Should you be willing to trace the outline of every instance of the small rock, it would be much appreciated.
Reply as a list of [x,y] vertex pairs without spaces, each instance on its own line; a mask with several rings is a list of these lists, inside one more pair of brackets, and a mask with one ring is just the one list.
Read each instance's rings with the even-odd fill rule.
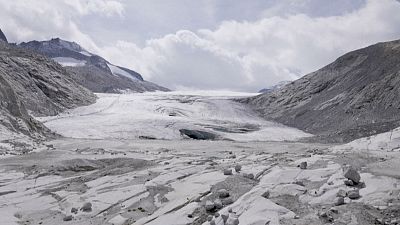
[[213,218],[210,214],[207,218],[207,221],[212,221]]
[[239,221],[236,215],[232,214],[230,214],[225,224],[228,225],[239,225]]
[[78,213],[78,209],[73,207],[72,209],[71,207],[71,213],[75,213],[74,214]]
[[333,203],[337,206],[339,206],[345,204],[344,197],[338,197],[335,199],[335,203]]
[[242,166],[240,165],[236,165],[235,167],[235,171],[238,172],[240,172],[242,168]]
[[192,214],[188,214],[188,218],[193,218],[193,215]]
[[320,211],[319,216],[323,218],[327,218],[328,216],[329,215],[325,212],[321,212]]
[[307,162],[301,162],[300,165],[300,169],[307,169]]
[[330,185],[333,185],[334,183],[331,181],[326,184]]
[[298,180],[292,183],[298,185],[300,186],[304,186],[303,187],[305,186],[303,181]]
[[341,189],[337,192],[336,196],[339,197],[344,197],[342,198],[346,197],[347,193],[345,190]]
[[250,179],[254,179],[254,174],[248,173],[250,174],[243,174],[243,177]]
[[225,198],[221,200],[223,205],[228,205],[233,203],[234,202],[232,198],[230,197],[226,198]]
[[232,208],[228,208],[228,212],[231,213],[233,212]]
[[300,218],[297,214],[296,216],[295,214],[294,219],[299,219]]
[[270,196],[270,191],[265,191],[262,195],[262,197],[266,198],[267,200]]
[[354,186],[354,182],[351,180],[345,180],[344,183],[346,186]]
[[72,215],[67,215],[69,216],[65,216],[63,219],[63,221],[71,221],[73,219]]
[[220,189],[219,191],[218,189],[218,194],[219,198],[226,198],[230,196],[229,192],[225,189]]
[[222,214],[221,216],[224,222],[225,224],[229,216],[226,214]]
[[92,210],[92,204],[89,202],[86,203],[82,206],[81,211],[86,212],[91,212]]
[[357,188],[356,190],[352,190],[347,193],[347,196],[351,199],[356,199],[360,198],[359,190]]
[[216,199],[214,202],[214,205],[216,209],[219,209],[223,208],[223,205],[221,200],[220,199]]
[[348,167],[344,173],[344,177],[352,181],[356,184],[358,184],[359,183],[361,178],[360,175],[357,170],[352,167]]
[[329,209],[331,210],[330,211],[336,214],[340,213],[339,212],[338,209],[337,209],[333,207]]
[[220,213],[217,212],[213,215],[217,218],[220,216]]
[[211,211],[215,209],[215,207],[214,203],[210,201],[206,201],[205,206],[206,211]]
[[213,219],[211,222],[210,220],[210,225],[216,225],[216,223]]
[[232,174],[232,169],[225,169],[224,171],[224,175],[232,175],[233,173]]

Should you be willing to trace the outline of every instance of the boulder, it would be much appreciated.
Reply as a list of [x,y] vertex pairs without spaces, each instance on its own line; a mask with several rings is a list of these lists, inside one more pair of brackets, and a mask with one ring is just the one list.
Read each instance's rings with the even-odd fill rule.
[[361,178],[360,175],[357,170],[352,167],[350,167],[346,169],[344,173],[344,177],[350,180],[356,184],[358,184],[359,183]]
[[92,210],[92,204],[89,202],[86,203],[82,206],[81,211],[86,212],[91,212]]
[[67,215],[69,216],[65,216],[63,219],[63,221],[71,221],[73,219],[72,215]]
[[235,167],[235,171],[238,172],[240,172],[242,168],[242,166],[240,165],[236,165]]
[[347,193],[347,196],[351,199],[356,199],[360,198],[359,190],[357,189],[353,190],[352,190]]
[[206,200],[205,207],[206,211],[213,211],[215,208],[215,206],[213,202],[208,200],[207,202]]
[[218,194],[219,198],[226,198],[230,196],[229,192],[225,189],[220,189],[219,191],[218,189]]
[[232,174],[232,169],[228,168],[230,169],[225,169],[224,171],[224,175],[232,175],[233,173]]
[[334,206],[339,206],[345,204],[344,197],[337,197],[335,200],[334,204],[336,205]]

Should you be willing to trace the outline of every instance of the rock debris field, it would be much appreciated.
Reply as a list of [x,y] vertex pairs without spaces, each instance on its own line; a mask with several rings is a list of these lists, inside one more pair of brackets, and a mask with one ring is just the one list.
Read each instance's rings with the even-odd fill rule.
[[312,136],[299,130],[263,120],[254,113],[231,99],[248,95],[241,93],[172,92],[168,93],[134,94],[99,94],[97,103],[65,112],[57,116],[36,118],[63,137],[37,145],[30,153],[21,154],[1,145],[0,174],[0,212],[1,224],[49,224],[103,224],[126,225],[130,224],[169,225],[197,224],[202,225],[254,225],[367,224],[400,224],[400,173],[399,130],[390,133],[390,140],[385,141],[389,134],[383,134],[342,145],[311,143],[303,139]]

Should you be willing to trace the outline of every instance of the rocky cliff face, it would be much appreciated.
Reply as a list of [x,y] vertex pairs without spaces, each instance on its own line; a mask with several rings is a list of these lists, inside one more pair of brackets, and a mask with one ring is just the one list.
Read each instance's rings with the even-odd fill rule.
[[74,42],[69,42],[58,38],[47,41],[33,41],[25,43],[21,43],[19,47],[30,49],[45,55],[51,58],[63,66],[74,75],[74,79],[79,83],[94,92],[100,92],[117,93],[125,90],[129,90],[137,92],[154,91],[169,91],[168,89],[143,80],[142,76],[138,73],[132,70],[112,64],[100,56],[90,53]]
[[0,41],[0,131],[2,135],[6,133],[18,133],[32,137],[46,136],[51,132],[29,115],[31,114],[39,116],[46,115],[54,115],[66,109],[72,108],[93,103],[96,99],[95,95],[85,88],[75,82],[67,71],[56,62],[43,56],[8,44]]
[[8,43],[6,36],[4,34],[0,28],[0,41],[2,41]]
[[241,102],[249,104],[262,114],[267,119],[274,120],[287,125],[299,128],[305,131],[318,135],[328,141],[342,141],[346,142],[354,139],[387,131],[400,125],[400,40],[376,44],[363,49],[357,50],[344,55],[331,64],[285,86],[281,89],[254,97],[240,100]]

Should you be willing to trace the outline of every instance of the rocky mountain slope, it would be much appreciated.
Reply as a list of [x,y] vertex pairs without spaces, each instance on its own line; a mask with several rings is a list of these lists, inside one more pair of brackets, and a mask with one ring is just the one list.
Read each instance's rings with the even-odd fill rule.
[[334,62],[317,71],[307,75],[287,85],[281,89],[254,97],[238,100],[242,102],[249,104],[266,118],[321,136],[327,141],[342,141],[346,142],[358,138],[388,131],[400,125],[400,40],[380,43],[345,54]]
[[137,92],[154,91],[169,91],[168,89],[147,81],[144,81],[140,74],[132,70],[112,64],[103,58],[87,51],[75,42],[70,42],[57,38],[46,41],[33,41],[19,44],[20,47],[33,50],[51,58],[66,68],[73,76],[76,81],[87,88],[95,92],[118,93],[124,90],[129,90]]
[[46,115],[54,115],[64,110],[83,105],[87,105],[95,102],[96,98],[94,94],[74,81],[71,76],[61,65],[46,57],[27,50],[10,45],[4,42],[0,42],[0,132],[2,136],[0,140],[7,139],[10,135],[19,134],[23,136],[36,137],[44,137],[51,132],[29,115],[41,116]]
[[6,36],[4,34],[0,28],[0,41],[3,41],[8,43]]
[[282,88],[287,84],[291,83],[291,81],[282,81],[276,84],[263,89],[259,90],[259,93],[267,93],[275,91]]

